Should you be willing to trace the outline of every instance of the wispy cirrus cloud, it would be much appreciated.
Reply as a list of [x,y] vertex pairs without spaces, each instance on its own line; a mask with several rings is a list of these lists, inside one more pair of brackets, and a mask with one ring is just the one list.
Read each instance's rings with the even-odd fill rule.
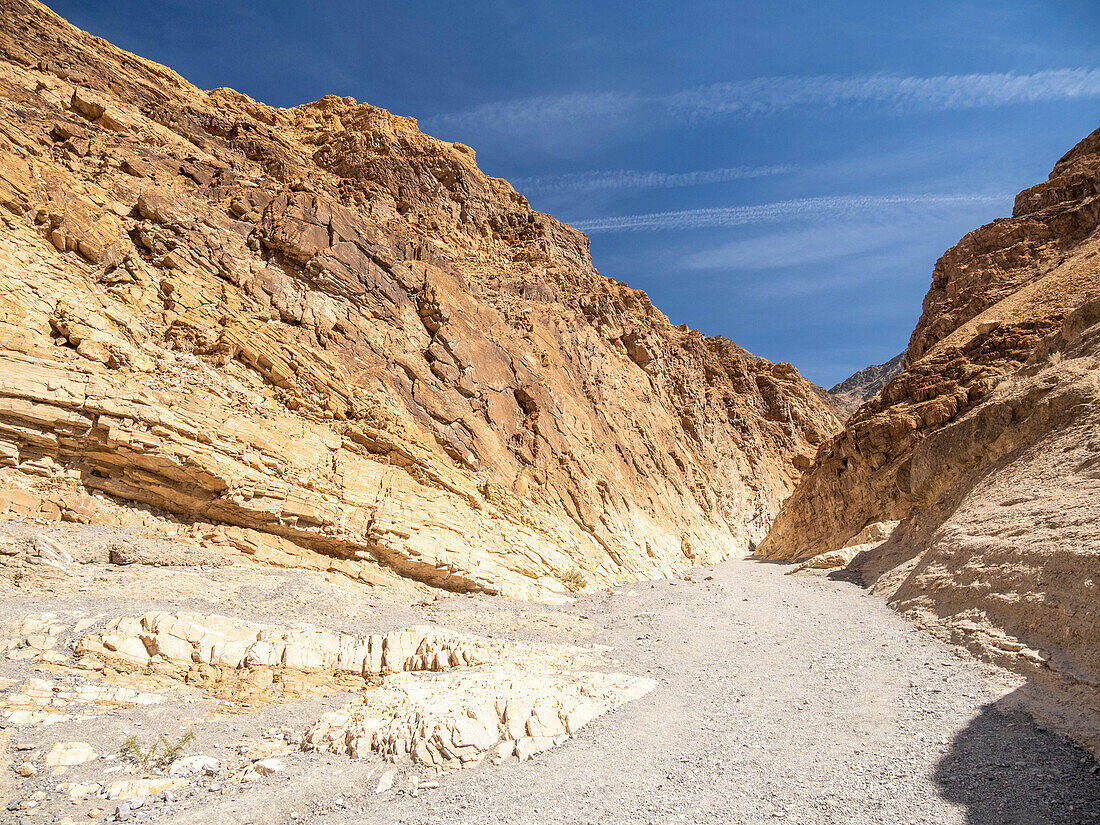
[[1012,196],[1006,193],[993,194],[941,194],[830,196],[805,198],[753,205],[705,208],[597,218],[573,223],[574,227],[588,233],[679,230],[736,226],[802,218],[842,217],[857,212],[895,208],[959,205],[1002,204],[1010,207]]
[[1100,97],[1100,68],[1065,68],[1028,73],[980,73],[922,76],[882,74],[855,76],[836,75],[765,77],[702,86],[658,96],[627,92],[576,93],[556,96],[540,96],[485,104],[424,119],[424,127],[434,133],[454,132],[504,136],[517,140],[546,144],[576,134],[608,133],[641,122],[663,126],[684,120],[699,121],[735,116],[762,116],[799,108],[877,107],[891,113],[965,109]]
[[807,264],[818,264],[881,249],[906,238],[913,233],[908,221],[884,228],[879,222],[841,223],[831,221],[824,225],[819,224],[747,238],[690,253],[682,261],[682,268],[696,270],[719,269],[775,269]]
[[603,93],[579,93],[556,96],[541,96],[483,104],[464,110],[423,118],[420,124],[427,133],[438,135],[451,134],[500,137],[549,150],[586,148],[594,136],[616,132],[624,128],[644,105],[644,98],[631,93],[607,92]]
[[593,171],[515,178],[510,181],[516,189],[551,192],[639,189],[657,189],[686,187],[778,175],[797,171],[798,167],[792,163],[760,166],[744,166],[676,173],[669,173],[653,171],[619,170]]
[[662,101],[674,110],[696,119],[742,114],[769,114],[795,108],[811,106],[834,108],[846,105],[879,104],[894,112],[967,109],[1100,96],[1100,70],[1078,68],[1050,70],[1029,74],[1005,73],[980,73],[921,77],[915,76],[877,75],[848,77],[837,76],[769,77],[706,86],[665,97]]
[[754,293],[771,297],[787,289],[795,295],[888,277],[926,255],[934,256],[957,239],[958,225],[974,218],[975,205],[964,203],[939,209],[898,211],[882,210],[790,226],[785,225],[757,234],[700,248],[696,245],[679,259],[677,265],[680,269],[724,272],[789,270],[785,273],[773,273],[767,278],[754,279]]

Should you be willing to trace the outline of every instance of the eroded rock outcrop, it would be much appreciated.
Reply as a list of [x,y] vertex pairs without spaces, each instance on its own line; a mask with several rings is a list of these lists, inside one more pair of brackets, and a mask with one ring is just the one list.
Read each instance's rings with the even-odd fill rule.
[[819,452],[816,464],[782,510],[759,552],[771,558],[798,560],[834,555],[871,522],[901,521],[890,537],[855,554],[848,567],[900,610],[946,636],[1031,677],[1034,706],[1095,746],[1100,742],[1100,637],[1096,589],[1100,563],[1100,270],[1100,130],[1059,160],[1048,181],[1018,195],[1013,215],[973,232],[940,259],[901,374],[849,419],[843,432]]
[[1093,258],[1100,246],[1096,233],[1100,218],[1100,134],[1091,135],[1058,162],[1048,181],[1018,195],[1012,218],[1000,219],[969,234],[940,259],[907,353],[903,372],[850,418],[841,433],[820,451],[813,469],[783,508],[760,551],[774,558],[797,559],[840,546],[870,522],[905,518],[924,503],[911,482],[913,448],[926,436],[979,405],[1005,376],[1021,368],[1045,336],[1055,332],[1072,311],[1100,295],[1100,278]]
[[242,531],[255,558],[282,564],[321,556],[346,574],[370,579],[381,567],[442,588],[560,599],[573,587],[670,574],[742,550],[758,540],[819,445],[838,430],[833,415],[792,367],[757,359],[729,342],[671,325],[643,294],[599,275],[590,264],[587,237],[535,211],[505,182],[482,174],[470,148],[424,136],[413,120],[338,96],[286,110],[268,107],[229,89],[201,92],[170,71],[80,32],[32,0],[3,0],[0,34],[0,423],[0,501],[11,516],[113,522],[119,502]]
[[381,687],[320,718],[305,734],[302,747],[358,757],[374,751],[393,761],[407,761],[437,767],[456,767],[479,763],[491,751],[499,759],[516,756],[523,760],[563,742],[595,718],[616,707],[651,692],[655,686],[654,680],[618,673],[573,670],[569,649],[506,645],[488,666],[428,674],[408,672],[387,677]]
[[[374,752],[393,762],[415,763],[446,770],[479,764],[492,750],[494,759],[527,758],[560,744],[593,719],[654,689],[654,680],[622,673],[595,672],[590,668],[607,666],[603,648],[529,644],[458,633],[434,626],[417,626],[367,635],[340,634],[319,626],[262,624],[220,615],[155,611],[139,616],[97,617],[49,613],[20,617],[0,625],[0,647],[12,661],[27,661],[63,673],[58,679],[0,680],[0,719],[17,728],[36,727],[164,701],[168,695],[197,693],[219,710],[236,714],[309,697],[356,690],[356,698],[286,739],[264,739],[239,749],[250,760],[235,779],[243,782],[264,775],[260,762],[298,748],[362,758]],[[46,759],[46,766],[68,766],[97,757],[85,743],[59,743]],[[173,766],[172,774],[187,775],[210,769],[208,756]]]

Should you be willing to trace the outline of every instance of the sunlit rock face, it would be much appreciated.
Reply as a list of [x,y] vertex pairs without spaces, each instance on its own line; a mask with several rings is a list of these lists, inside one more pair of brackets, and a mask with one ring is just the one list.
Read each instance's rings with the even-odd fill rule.
[[382,570],[450,589],[559,600],[575,589],[665,575],[744,551],[759,540],[818,446],[838,431],[837,420],[794,368],[757,359],[728,341],[671,325],[643,293],[599,275],[592,266],[586,236],[536,211],[505,182],[482,174],[470,148],[421,134],[413,120],[333,95],[293,109],[272,109],[230,89],[200,91],[169,70],[78,31],[35,2],[0,2],[0,219],[0,509],[9,516],[127,524],[166,515],[219,528],[232,547],[266,563],[317,565],[373,581]]

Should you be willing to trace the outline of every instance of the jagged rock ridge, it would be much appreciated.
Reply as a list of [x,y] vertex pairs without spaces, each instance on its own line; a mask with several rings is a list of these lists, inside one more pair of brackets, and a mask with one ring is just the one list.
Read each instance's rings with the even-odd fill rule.
[[848,416],[863,403],[873,397],[888,383],[901,372],[905,353],[903,352],[883,364],[869,366],[856,372],[843,381],[838,383],[828,390],[829,398]]
[[528,597],[561,597],[571,587],[668,574],[745,549],[761,537],[816,448],[839,429],[832,414],[792,366],[757,359],[728,341],[671,325],[643,294],[594,271],[585,236],[536,211],[504,181],[483,175],[470,148],[422,135],[414,120],[333,95],[290,110],[270,108],[229,89],[201,91],[170,71],[75,29],[38,3],[0,1],[0,220],[0,515],[157,526],[175,518],[206,523],[220,544],[264,562],[327,568],[372,581],[388,570],[436,586]]
[[888,538],[855,555],[848,567],[908,615],[989,658],[1029,675],[1039,709],[1095,747],[1100,743],[1100,635],[1096,618],[1096,580],[1100,559],[1100,289],[1100,129],[1058,161],[1048,180],[1019,194],[1012,215],[970,233],[940,259],[905,357],[905,369],[847,421],[843,432],[820,450],[814,466],[782,509],[759,551],[770,558],[799,560],[836,552],[869,524],[901,522]]

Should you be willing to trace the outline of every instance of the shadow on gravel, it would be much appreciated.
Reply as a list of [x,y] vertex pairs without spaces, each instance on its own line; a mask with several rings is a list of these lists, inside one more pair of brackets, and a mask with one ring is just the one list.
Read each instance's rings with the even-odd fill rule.
[[966,806],[968,825],[1083,825],[1100,822],[1100,770],[1088,752],[1071,741],[1036,725],[1024,712],[1005,713],[988,704],[955,738],[950,750],[939,763],[934,778],[946,799]]
[[781,566],[793,566],[792,562],[788,560],[777,560],[754,554],[752,554],[744,558],[750,561],[762,564],[776,565]]
[[827,578],[831,580],[844,582],[856,585],[860,587],[865,587],[864,582],[859,570],[844,568],[840,568],[827,574]]

